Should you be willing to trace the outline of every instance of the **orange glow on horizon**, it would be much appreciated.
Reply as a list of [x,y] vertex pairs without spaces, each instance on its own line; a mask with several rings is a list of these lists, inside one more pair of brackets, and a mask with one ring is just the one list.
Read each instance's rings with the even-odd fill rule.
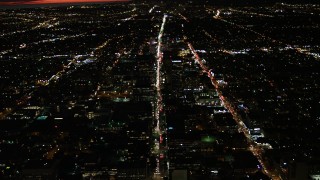
[[75,3],[88,3],[111,2],[127,2],[131,0],[22,0],[20,1],[16,1],[0,2],[0,5],[24,5],[31,4],[29,5],[35,4],[33,5],[40,4],[58,4]]

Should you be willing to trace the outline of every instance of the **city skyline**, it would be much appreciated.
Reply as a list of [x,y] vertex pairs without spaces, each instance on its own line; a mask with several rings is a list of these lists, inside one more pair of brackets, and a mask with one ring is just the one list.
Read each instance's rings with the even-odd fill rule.
[[129,2],[119,3],[95,3],[55,5],[34,5],[30,8],[0,8],[0,179],[40,179],[55,180],[59,179],[154,180],[221,180],[225,179],[280,180],[318,180],[320,176],[320,78],[320,41],[318,34],[320,23],[320,5],[277,3],[263,6],[245,5],[220,6],[189,1],[185,3],[168,2]]

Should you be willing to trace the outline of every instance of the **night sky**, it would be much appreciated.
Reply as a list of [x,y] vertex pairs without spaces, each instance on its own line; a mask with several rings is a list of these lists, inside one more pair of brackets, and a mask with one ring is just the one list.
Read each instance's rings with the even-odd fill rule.
[[[282,2],[285,3],[300,3],[305,4],[312,3],[319,4],[320,2],[319,0],[173,0],[175,1],[169,0],[161,0],[164,2],[181,2],[192,1],[195,3],[203,3],[205,2],[213,4],[234,5],[249,5],[249,4],[254,5],[261,4],[259,5],[266,4],[270,4]],[[56,4],[75,3],[93,3],[98,2],[96,3],[107,2],[126,2],[131,0],[0,0],[0,6],[23,5],[27,5],[32,4],[30,5],[43,4]]]
[[106,2],[123,1],[129,1],[127,0],[0,0],[0,5],[15,5],[32,4],[51,4],[53,3],[58,4],[67,3],[71,3],[86,2],[84,3],[91,2]]

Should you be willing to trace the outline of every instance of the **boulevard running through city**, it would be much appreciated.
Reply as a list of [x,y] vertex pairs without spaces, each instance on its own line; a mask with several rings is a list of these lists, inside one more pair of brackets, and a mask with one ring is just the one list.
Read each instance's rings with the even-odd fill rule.
[[162,39],[167,16],[166,13],[163,17],[161,26],[158,37],[157,52],[157,54],[156,59],[157,57],[156,66],[156,92],[155,109],[154,114],[155,120],[154,135],[155,133],[154,147],[153,151],[156,156],[156,161],[157,163],[155,171],[153,175],[153,179],[161,179],[168,174],[167,170],[165,170],[164,164],[166,156],[163,151],[165,145],[163,144],[162,137],[166,130],[164,127],[165,122],[163,122],[165,118],[162,116],[166,116],[165,115],[163,111],[163,105],[161,88],[162,72],[161,70],[163,58],[162,47]]
[[[241,116],[237,113],[235,109],[227,99],[223,95],[215,78],[211,73],[208,67],[205,66],[202,61],[200,57],[190,42],[187,42],[188,46],[190,50],[194,57],[194,59],[199,65],[204,72],[208,74],[208,76],[210,79],[213,86],[214,86],[218,93],[218,95],[224,106],[232,115],[239,128],[240,132],[244,133],[245,137],[246,137],[249,144],[249,149],[258,160],[262,166],[263,172],[274,180],[282,179],[277,173],[271,170],[267,167],[266,166],[262,158],[262,154],[261,153],[263,150],[263,148],[254,143],[251,137],[249,130],[243,122]],[[186,38],[185,36],[185,40],[187,40]]]

